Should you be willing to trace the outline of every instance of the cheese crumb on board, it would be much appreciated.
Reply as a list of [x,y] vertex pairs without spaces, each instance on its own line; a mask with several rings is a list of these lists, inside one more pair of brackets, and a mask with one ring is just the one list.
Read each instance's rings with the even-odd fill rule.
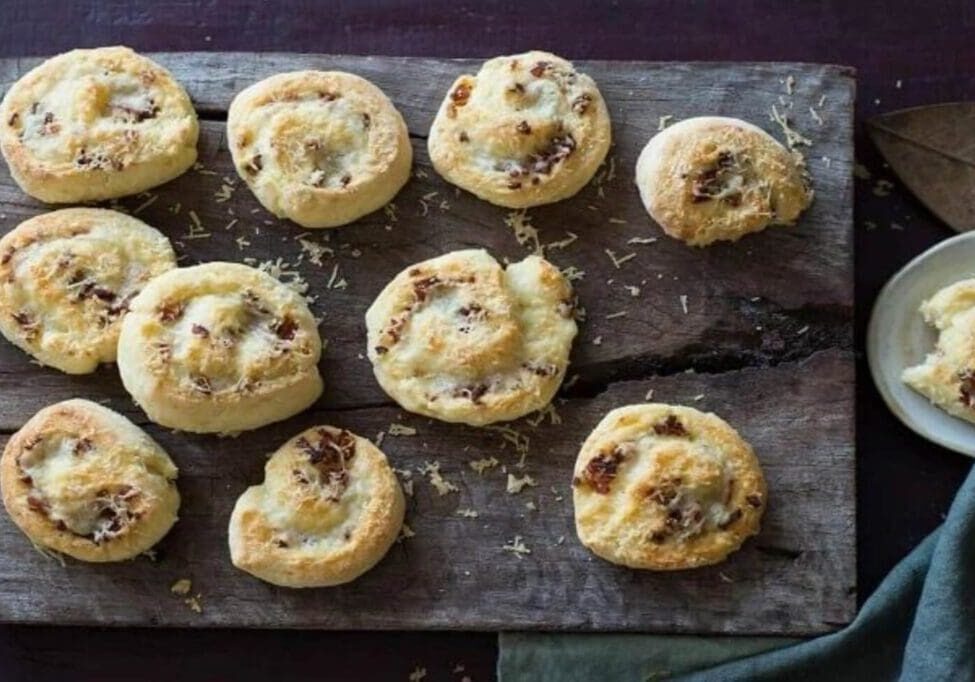
[[608,255],[616,269],[621,269],[621,266],[630,260],[636,257],[637,253],[633,252],[621,257],[617,257],[614,251],[607,248],[603,250]]
[[523,541],[522,536],[516,535],[512,541],[503,545],[501,550],[513,553],[518,559],[522,559],[524,555],[531,554],[531,550],[527,547]]
[[387,430],[388,435],[393,436],[414,436],[418,433],[416,429],[399,423],[390,423],[390,424]]
[[434,462],[426,461],[423,466],[418,468],[419,473],[427,476],[430,483],[437,491],[439,496],[444,496],[458,491],[457,486],[445,479],[440,472],[440,462],[435,460]]
[[421,682],[427,675],[427,669],[417,666],[410,674],[408,678],[408,682]]
[[530,475],[526,475],[520,478],[510,473],[508,473],[506,489],[508,494],[518,494],[526,487],[536,487],[537,483]]
[[476,510],[469,508],[461,508],[456,511],[455,514],[462,517],[467,518],[478,518],[479,514]]
[[170,588],[171,593],[181,596],[185,596],[189,594],[192,589],[192,581],[187,578],[182,578],[173,583]]
[[506,225],[512,230],[519,244],[526,247],[532,253],[540,256],[544,256],[544,250],[540,243],[537,229],[531,223],[531,219],[524,208],[517,211],[513,211],[508,214],[504,221]]
[[680,303],[683,311],[683,314],[688,315],[688,295],[683,294],[679,296]]
[[403,522],[400,533],[397,539],[397,542],[402,542],[403,540],[415,537],[416,534],[407,523]]
[[469,467],[480,475],[483,475],[486,470],[496,467],[501,463],[494,457],[489,457],[476,460],[472,460],[468,462]]

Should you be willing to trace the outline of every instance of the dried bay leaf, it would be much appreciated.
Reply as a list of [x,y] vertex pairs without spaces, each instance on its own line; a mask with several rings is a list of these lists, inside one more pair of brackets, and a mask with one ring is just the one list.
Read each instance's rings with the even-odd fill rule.
[[902,110],[881,115],[867,122],[869,135],[902,182],[934,213],[956,231],[962,232],[975,229],[975,102],[933,105]]

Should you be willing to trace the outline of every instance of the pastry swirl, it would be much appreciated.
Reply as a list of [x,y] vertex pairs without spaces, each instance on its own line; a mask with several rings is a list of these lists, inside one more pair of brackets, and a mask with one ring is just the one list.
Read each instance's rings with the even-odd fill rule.
[[13,521],[35,543],[87,562],[107,562],[133,558],[156,544],[176,522],[180,498],[176,487],[177,469],[164,450],[139,428],[113,410],[87,400],[73,399],[46,407],[33,416],[9,441],[0,460],[0,481],[4,504]]
[[241,264],[215,262],[172,270],[151,281],[130,304],[130,311],[123,321],[118,350],[118,366],[124,386],[152,420],[165,426],[192,432],[230,433],[251,429],[289,417],[311,405],[322,392],[322,381],[317,368],[322,346],[315,321],[302,296],[269,275]]
[[197,158],[198,120],[187,93],[163,67],[123,46],[93,49],[75,50],[53,57],[24,75],[11,87],[0,106],[0,147],[15,181],[28,194],[48,203],[70,203],[105,199],[138,193],[177,177],[191,167]]

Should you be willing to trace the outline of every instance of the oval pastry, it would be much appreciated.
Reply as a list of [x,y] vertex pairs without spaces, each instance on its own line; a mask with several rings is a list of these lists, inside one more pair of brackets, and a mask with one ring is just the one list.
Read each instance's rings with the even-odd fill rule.
[[450,182],[494,204],[514,208],[524,208],[555,202],[573,196],[591,179],[606,156],[611,142],[611,125],[607,107],[593,79],[576,71],[570,62],[547,52],[534,51],[522,54],[495,58],[485,62],[476,76],[462,75],[453,83],[433,123],[428,140],[429,155],[437,172]]
[[39,410],[8,442],[0,462],[0,482],[4,504],[13,521],[34,543],[88,562],[107,562],[133,558],[156,544],[176,522],[180,499],[176,486],[177,469],[164,450],[150,437],[122,415],[88,400],[72,399]]
[[278,217],[288,218],[309,229],[342,226],[378,209],[393,199],[409,178],[412,160],[412,149],[405,121],[389,99],[375,84],[353,74],[338,72],[304,71],[274,75],[247,88],[234,98],[228,113],[228,139],[236,170],[265,208]]
[[367,312],[368,352],[378,383],[402,408],[445,421],[479,425],[514,419],[547,406],[564,378],[572,342],[577,332],[572,287],[557,268],[535,255],[504,268],[484,250],[463,250],[419,263],[401,272],[382,291]]
[[403,492],[384,454],[369,441],[347,431],[328,426],[310,428],[281,446],[270,458],[265,468],[265,482],[246,490],[236,502],[229,524],[229,542],[232,561],[235,566],[263,580],[277,585],[296,588],[333,586],[353,580],[374,566],[386,553],[395,540],[403,524],[405,507]]
[[261,271],[240,264],[215,262],[170,271],[151,281],[133,301],[123,322],[118,348],[118,366],[124,386],[151,419],[164,426],[198,433],[230,433],[251,429],[292,416],[312,404],[323,391],[317,365],[322,350],[316,322],[301,295]]
[[770,225],[792,225],[810,204],[813,196],[801,156],[790,152],[769,134],[754,125],[737,119],[720,117],[700,117],[683,120],[668,127],[651,138],[639,157],[636,167],[636,183],[647,211],[666,233],[693,246],[705,246],[719,240],[735,241],[746,234],[763,230]]
[[573,495],[577,533],[582,544],[607,561],[635,568],[670,571],[717,563],[739,548],[746,538],[757,533],[766,502],[766,485],[757,459],[749,445],[722,418],[690,408],[660,404],[641,404],[619,408],[609,412],[583,444],[574,469]]
[[10,341],[43,363],[71,374],[91,373],[101,362],[114,362],[121,321],[132,299],[150,279],[176,266],[175,254],[166,236],[136,219],[116,211],[88,208],[70,208],[39,215],[24,222],[0,239],[0,331]]
[[926,323],[934,327],[939,333],[934,351],[928,354],[923,363],[905,369],[902,374],[902,381],[949,414],[975,423],[975,346],[971,343],[975,332],[975,278],[960,281],[942,289],[921,304],[920,311]]
[[187,93],[164,68],[124,46],[70,51],[47,60],[23,76],[8,91],[0,108],[0,148],[18,185],[31,196],[49,203],[67,203],[106,199],[138,193],[177,177],[192,166],[197,156],[198,120]]

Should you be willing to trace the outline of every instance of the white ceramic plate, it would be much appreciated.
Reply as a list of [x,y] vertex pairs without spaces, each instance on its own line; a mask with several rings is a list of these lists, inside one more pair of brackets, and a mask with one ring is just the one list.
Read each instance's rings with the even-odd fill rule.
[[943,287],[963,279],[975,277],[975,232],[968,232],[940,242],[908,263],[884,286],[875,303],[867,332],[866,347],[869,367],[878,390],[891,411],[908,427],[923,437],[959,453],[975,457],[975,425],[947,414],[902,382],[900,376],[904,368],[922,362],[928,353],[933,350],[937,335],[936,331],[924,322],[918,310],[920,304]]

